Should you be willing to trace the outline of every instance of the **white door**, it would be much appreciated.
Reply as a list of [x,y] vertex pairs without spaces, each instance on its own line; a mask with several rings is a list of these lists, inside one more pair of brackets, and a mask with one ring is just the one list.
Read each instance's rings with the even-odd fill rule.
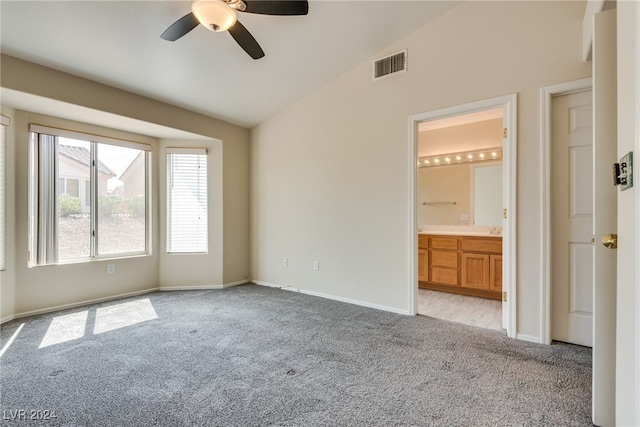
[[557,96],[552,99],[551,153],[551,314],[551,339],[592,347],[593,299],[593,247],[592,243],[593,223],[593,131],[592,92],[588,91]]
[[593,422],[597,425],[615,425],[615,387],[616,329],[617,259],[616,250],[605,248],[600,241],[604,235],[617,232],[617,188],[613,185],[611,164],[616,163],[617,117],[616,21],[616,9],[595,15],[595,22],[593,52],[594,132],[594,233],[595,238],[594,255],[594,332],[592,373],[593,377]]

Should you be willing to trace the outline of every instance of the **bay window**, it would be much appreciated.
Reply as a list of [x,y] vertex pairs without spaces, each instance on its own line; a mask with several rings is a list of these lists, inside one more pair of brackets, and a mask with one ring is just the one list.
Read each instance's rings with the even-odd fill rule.
[[31,125],[30,180],[30,265],[45,265],[107,257],[140,255],[148,253],[149,159],[151,147],[146,144],[125,141],[36,125]]

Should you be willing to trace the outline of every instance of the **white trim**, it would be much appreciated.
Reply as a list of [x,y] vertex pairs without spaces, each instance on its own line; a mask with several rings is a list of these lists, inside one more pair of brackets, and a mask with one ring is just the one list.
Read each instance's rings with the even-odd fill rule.
[[14,315],[11,320],[36,315],[44,314],[69,309],[94,304],[142,295],[154,292],[158,290],[158,287],[149,289],[120,294],[101,298],[94,299],[52,307],[24,312]]
[[503,290],[508,293],[506,330],[509,337],[516,338],[517,325],[516,246],[516,237],[517,201],[516,197],[517,181],[517,94],[512,94],[409,116],[409,155],[408,168],[410,209],[409,210],[409,239],[411,251],[409,255],[409,273],[410,279],[409,288],[408,309],[411,314],[417,314],[417,291],[418,287],[417,272],[417,243],[418,225],[416,221],[417,217],[417,143],[418,123],[425,121],[450,117],[498,108],[504,108],[504,122],[508,130],[508,136],[504,139],[503,150],[503,182],[504,205],[508,212],[508,218],[504,221],[503,232],[503,252],[508,260],[503,265]]
[[254,284],[267,287],[276,288],[287,291],[296,292],[308,295],[322,298],[341,302],[365,307],[394,313],[404,315],[413,315],[407,311],[382,305],[374,304],[353,299],[341,297],[313,291],[301,289],[293,286],[283,285],[279,285],[258,281],[253,281]]
[[[635,44],[636,48],[635,59],[635,79],[634,81],[636,94],[635,99],[635,111],[636,115],[635,124],[636,155],[640,158],[640,118],[637,116],[640,112],[640,78],[637,73],[640,72],[640,51],[637,50],[640,46],[640,5],[636,4],[635,9],[636,14],[634,27],[636,36]],[[635,293],[636,297],[635,312],[635,347],[636,361],[640,356],[640,263],[636,262],[635,269]],[[635,200],[635,212],[636,222],[635,229],[636,233],[635,240],[636,246],[635,253],[640,255],[640,195],[636,189]],[[636,364],[635,392],[636,396],[635,401],[640,403],[640,368]],[[636,404],[635,421],[636,425],[640,425],[640,404]]]
[[537,336],[535,336],[524,334],[517,334],[517,339],[519,340],[531,342],[539,344],[542,344],[541,338]]
[[240,281],[227,284],[213,285],[207,285],[185,286],[162,286],[157,289],[159,291],[172,291],[195,290],[219,290],[228,288],[249,283],[251,282],[244,280],[246,281]]
[[281,289],[283,286],[261,281],[253,280],[252,283],[256,284],[256,285],[268,287],[277,288]]
[[82,301],[82,302],[73,303],[42,309],[25,312],[8,316],[0,320],[0,325],[10,321],[21,318],[36,315],[49,313],[67,309],[109,301],[137,296],[159,291],[171,291],[194,290],[216,290],[229,288],[235,286],[246,284],[251,282],[247,280],[243,280],[226,284],[218,285],[193,286],[181,287],[162,287],[150,288],[145,290],[132,292],[106,297]]
[[203,155],[207,155],[207,149],[200,147],[190,147],[192,148],[184,147],[168,147],[164,150],[166,154],[184,154]]
[[542,239],[540,259],[542,283],[540,295],[541,306],[540,323],[541,336],[539,341],[545,344],[551,344],[551,315],[550,292],[551,274],[550,261],[551,251],[550,242],[551,210],[550,155],[551,131],[551,100],[553,96],[562,95],[591,90],[592,86],[592,78],[578,80],[540,88],[540,109],[541,161],[541,229]]
[[10,315],[4,318],[0,319],[0,325],[1,325],[7,322],[14,320],[16,318],[15,315]]
[[9,117],[2,115],[0,115],[0,125],[8,127],[10,126],[11,119]]
[[143,143],[99,135],[92,134],[70,130],[35,124],[29,124],[29,130],[30,132],[47,134],[65,138],[85,140],[92,142],[101,143],[146,151],[151,151],[152,149],[151,145]]

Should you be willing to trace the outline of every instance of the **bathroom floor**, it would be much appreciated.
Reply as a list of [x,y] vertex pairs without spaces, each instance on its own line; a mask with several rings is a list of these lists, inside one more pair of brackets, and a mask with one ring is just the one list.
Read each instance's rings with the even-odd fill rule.
[[465,324],[489,329],[502,330],[502,305],[501,301],[483,298],[473,297],[444,292],[433,291],[424,289],[419,289],[418,298],[418,314]]

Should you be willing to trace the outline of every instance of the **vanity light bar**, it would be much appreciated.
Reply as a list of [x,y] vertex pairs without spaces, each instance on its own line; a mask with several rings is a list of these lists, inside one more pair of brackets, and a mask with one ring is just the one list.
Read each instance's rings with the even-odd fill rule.
[[443,166],[455,164],[470,163],[493,160],[498,160],[502,158],[502,147],[495,147],[486,149],[454,153],[448,153],[432,156],[425,156],[419,157],[418,165],[420,167]]

